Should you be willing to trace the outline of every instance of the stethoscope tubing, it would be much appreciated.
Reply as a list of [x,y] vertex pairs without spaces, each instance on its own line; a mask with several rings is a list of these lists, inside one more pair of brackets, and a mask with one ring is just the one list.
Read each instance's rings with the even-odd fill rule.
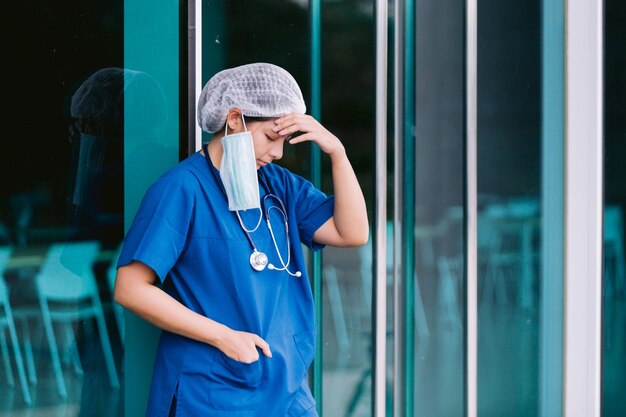
[[[276,267],[269,263],[270,268],[279,271],[285,271],[294,276],[301,276],[298,270],[295,275],[288,270],[291,256],[290,246],[290,242],[287,211],[283,202],[273,191],[270,187],[264,176],[264,172],[259,167],[258,178],[261,184],[266,189],[266,194],[263,198],[260,210],[264,212],[267,225],[277,254],[282,266],[281,268]],[[280,252],[271,224],[270,217],[270,211],[273,209],[277,210],[282,214],[284,222],[287,244],[287,262],[285,263]],[[204,143],[203,148],[204,154],[209,170],[219,184],[222,191],[223,195],[227,196],[226,191],[221,181],[216,174],[208,152],[208,143]],[[241,227],[253,249],[254,253],[260,253],[255,245],[250,233],[257,230],[259,224],[251,231],[247,230],[237,211],[237,216],[239,220]],[[273,198],[281,207],[271,206],[267,208],[267,198]]]

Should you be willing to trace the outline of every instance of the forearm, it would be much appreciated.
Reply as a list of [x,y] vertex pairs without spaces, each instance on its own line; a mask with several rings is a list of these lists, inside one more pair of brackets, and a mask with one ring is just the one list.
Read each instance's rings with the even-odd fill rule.
[[115,291],[115,301],[147,321],[165,330],[218,347],[223,336],[229,328],[215,321],[194,312],[154,285],[140,280],[132,279],[127,275],[133,271],[124,271],[122,267],[118,272]]
[[355,245],[361,245],[367,242],[369,232],[369,228],[366,207],[364,196],[354,171],[343,147],[342,146],[339,150],[330,155],[331,160],[334,194],[335,198],[334,217],[335,226],[342,239]]
[[288,136],[298,132],[302,133],[289,141],[292,145],[308,141],[314,141],[324,153],[328,154],[331,160],[335,200],[333,217],[317,229],[313,237],[315,242],[342,247],[360,246],[367,242],[369,234],[369,228],[365,202],[363,194],[353,169],[347,157],[345,149],[339,139],[325,128],[311,116],[293,113],[277,118],[273,130],[282,136]]

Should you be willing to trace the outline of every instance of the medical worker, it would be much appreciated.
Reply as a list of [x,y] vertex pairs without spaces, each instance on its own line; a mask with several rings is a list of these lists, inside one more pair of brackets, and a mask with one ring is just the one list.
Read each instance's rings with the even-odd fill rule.
[[[314,356],[316,328],[312,295],[301,243],[316,251],[327,245],[343,247],[365,245],[369,229],[363,194],[341,141],[306,112],[298,82],[285,70],[272,64],[256,63],[223,70],[210,79],[203,89],[198,104],[198,121],[203,130],[214,134],[209,143],[160,177],[147,191],[126,237],[119,260],[114,300],[163,330],[159,341],[146,416],[151,417],[237,416],[250,417],[317,416],[314,401],[305,376]],[[315,142],[331,159],[334,196],[327,196],[306,180],[273,163],[281,158],[285,141],[293,144]]]

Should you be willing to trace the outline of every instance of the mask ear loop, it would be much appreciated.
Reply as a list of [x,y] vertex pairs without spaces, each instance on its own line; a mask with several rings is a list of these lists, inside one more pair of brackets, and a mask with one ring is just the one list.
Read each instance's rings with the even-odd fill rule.
[[[247,131],[247,127],[245,122],[245,118],[242,112],[241,114],[242,120],[244,127],[244,131],[248,132]],[[225,132],[224,136],[226,136],[228,135],[227,131],[228,127],[228,118],[225,124]]]

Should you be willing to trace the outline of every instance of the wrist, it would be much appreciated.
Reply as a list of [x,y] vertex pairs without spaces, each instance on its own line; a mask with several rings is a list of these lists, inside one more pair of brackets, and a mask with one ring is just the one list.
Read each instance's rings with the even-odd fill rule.
[[347,154],[344,146],[343,145],[339,145],[336,149],[329,153],[329,157],[330,157],[332,162],[339,161],[343,161],[341,160],[347,159]]
[[207,343],[221,350],[224,343],[228,336],[228,334],[231,330],[230,328],[224,325],[218,323],[214,323],[213,329],[210,331]]

